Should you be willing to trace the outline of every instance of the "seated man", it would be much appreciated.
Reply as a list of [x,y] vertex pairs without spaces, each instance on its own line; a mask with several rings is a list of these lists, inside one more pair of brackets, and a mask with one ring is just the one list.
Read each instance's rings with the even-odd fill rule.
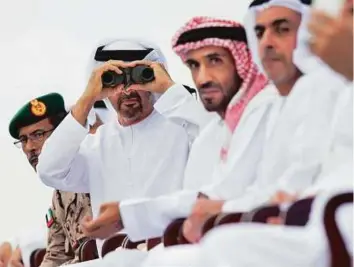
[[[296,42],[296,36],[303,31],[307,20],[301,21],[301,13],[306,19],[307,5],[297,0],[293,4],[272,2],[257,6],[257,1],[253,1],[247,19],[247,31],[254,54],[262,60],[262,65],[264,70],[274,83],[282,95],[286,95],[291,91],[282,105],[280,114],[264,151],[264,156],[254,184],[242,195],[227,201],[200,200],[195,206],[189,219],[185,224],[185,235],[190,241],[195,242],[200,238],[200,228],[209,216],[222,212],[246,212],[265,203],[279,190],[291,193],[301,192],[314,183],[323,169],[325,158],[330,148],[330,142],[333,133],[336,114],[342,107],[342,101],[348,99],[348,90],[344,90],[348,82],[322,64],[318,64],[318,59],[309,53],[305,58],[298,50],[303,47]],[[286,38],[284,39],[276,35],[273,28],[267,24],[276,21],[279,17],[286,18],[285,26],[288,31]],[[271,59],[274,52],[277,56],[285,52],[290,56],[287,63],[282,55],[276,65]],[[288,71],[289,79],[285,79],[282,72]],[[301,110],[294,109],[300,102],[302,106]],[[290,59],[294,50],[294,60]],[[335,162],[331,168],[336,168]],[[275,36],[271,40],[268,36]],[[287,68],[280,67],[287,64]],[[321,78],[321,86],[318,86]]]
[[[189,266],[200,267],[228,266],[233,267],[260,266],[273,266],[277,267],[286,266],[296,266],[308,267],[317,266],[330,267],[330,253],[327,238],[323,223],[323,216],[324,208],[329,198],[342,193],[352,192],[352,188],[348,187],[345,190],[344,186],[341,190],[331,188],[317,193],[314,201],[309,220],[304,227],[253,223],[243,223],[226,225],[220,226],[208,232],[198,245],[183,245],[166,248],[163,253],[152,251],[140,267],[153,267],[174,266],[185,267]],[[349,203],[338,209],[336,216],[336,222],[350,256],[352,257],[352,250],[353,238],[352,234],[353,214],[353,203]],[[344,176],[349,173],[343,172]],[[339,171],[336,175],[340,175]]]
[[[165,266],[173,263],[179,266],[256,266],[260,265],[269,266],[329,266],[328,247],[322,224],[323,216],[323,207],[328,197],[336,193],[352,191],[353,161],[353,111],[352,83],[347,88],[341,87],[337,88],[342,91],[334,115],[329,148],[322,162],[322,170],[315,183],[296,196],[289,194],[277,193],[275,197],[279,200],[279,195],[283,200],[278,204],[286,203],[309,196],[318,196],[312,209],[310,220],[306,227],[298,227],[270,226],[254,224],[241,224],[225,226],[220,226],[206,235],[199,245],[168,249],[164,255],[159,254],[149,258],[144,266]],[[316,39],[321,35],[326,46],[322,53],[317,53],[324,62],[330,62],[334,70],[353,81],[348,71],[353,62],[348,49],[338,49],[339,46],[344,44],[343,40],[351,38],[354,31],[335,31],[336,39],[317,29],[324,27],[328,30],[334,27],[352,27],[352,17],[345,11],[336,21],[326,16],[327,25],[323,25],[317,16],[324,16],[324,14],[316,14],[310,24],[310,28]],[[353,208],[351,203],[337,211],[336,220],[348,251],[352,255],[352,220]],[[339,57],[345,61],[342,65],[335,60],[331,61],[330,54],[340,51],[344,52]]]
[[[332,132],[333,119],[343,91],[338,89],[344,87],[346,83],[343,79],[325,67],[320,67],[313,73],[304,75],[302,69],[307,69],[295,64],[293,58],[293,53],[297,45],[297,36],[302,17],[298,10],[306,10],[305,3],[295,1],[294,5],[286,3],[283,6],[277,2],[264,10],[253,7],[259,2],[252,4],[251,8],[257,11],[257,18],[251,17],[247,30],[249,46],[259,65],[273,82],[281,96],[278,102],[272,108],[271,114],[266,122],[260,122],[267,124],[265,144],[261,152],[257,154],[254,150],[248,150],[250,160],[245,162],[246,158],[243,154],[235,164],[236,168],[229,166],[229,176],[219,181],[222,186],[201,190],[209,199],[199,198],[192,209],[190,203],[196,200],[195,195],[183,200],[189,204],[165,202],[173,207],[179,207],[178,212],[173,213],[171,208],[166,209],[164,205],[156,205],[152,200],[149,209],[145,199],[130,201],[123,201],[121,205],[111,204],[102,210],[102,215],[94,226],[104,226],[104,221],[109,222],[120,220],[132,222],[139,216],[150,217],[145,214],[154,212],[153,223],[137,220],[134,224],[130,223],[126,230],[129,236],[136,240],[151,237],[161,233],[168,223],[177,218],[190,215],[185,224],[185,236],[192,242],[198,242],[201,236],[201,227],[209,217],[222,211],[228,212],[237,211],[241,212],[250,210],[267,202],[278,189],[287,190],[291,192],[303,190],[312,185],[322,167],[325,155],[328,153]],[[278,34],[279,28],[286,32],[285,36]],[[242,144],[244,140],[235,138],[234,141]],[[320,80],[322,86],[317,86]],[[157,221],[156,216],[162,217]],[[306,57],[306,62],[311,59]],[[291,9],[295,5],[295,10]],[[302,108],[298,109],[299,104]]]
[[[199,94],[206,109],[217,112],[219,117],[209,124],[196,140],[192,147],[185,173],[183,191],[155,198],[125,199],[120,204],[110,203],[103,206],[101,210],[114,215],[110,218],[116,221],[120,209],[125,230],[133,241],[143,240],[147,237],[159,237],[170,220],[186,214],[197,198],[200,188],[218,183],[223,179],[222,172],[222,166],[227,159],[240,158],[249,159],[248,155],[243,154],[249,147],[255,155],[260,155],[264,133],[262,124],[259,128],[260,121],[265,117],[273,101],[277,96],[273,86],[267,86],[268,82],[264,75],[260,73],[254,63],[247,47],[245,32],[243,26],[236,22],[206,17],[198,17],[192,19],[179,31],[174,39],[174,49],[191,71],[193,79],[198,89]],[[102,238],[96,228],[106,228],[97,221],[84,225],[88,235]],[[230,140],[234,135],[238,136],[240,143],[234,147],[235,155],[228,152]],[[110,222],[105,215],[99,220],[102,224]],[[252,181],[252,177],[246,175],[244,186]],[[249,146],[249,141],[252,137],[257,140]],[[257,156],[251,160],[257,163]],[[222,149],[222,160],[219,156]],[[225,143],[224,134],[228,139]]]
[[[253,36],[249,42],[253,54],[258,51],[262,62],[262,67],[274,83],[282,97],[279,102],[279,106],[275,106],[269,121],[270,126],[260,165],[239,166],[240,170],[233,172],[235,183],[218,192],[220,197],[234,194],[236,200],[228,202],[217,200],[198,199],[196,204],[184,227],[185,236],[192,242],[198,242],[201,237],[201,226],[210,215],[217,214],[223,210],[228,211],[248,211],[253,208],[266,203],[279,188],[294,192],[301,192],[313,184],[314,180],[319,178],[321,168],[323,176],[340,168],[340,160],[332,161],[333,165],[327,165],[326,158],[330,154],[332,137],[335,133],[336,113],[341,110],[343,100],[348,99],[348,91],[342,90],[346,85],[345,81],[324,66],[320,67],[312,74],[302,74],[302,66],[298,66],[293,63],[293,52],[297,44],[297,32],[301,22],[301,14],[297,11],[303,8],[302,3],[293,1],[294,5],[287,5],[276,1],[273,5],[266,4],[265,10],[257,9],[257,18],[252,20],[252,24],[248,25],[248,33]],[[242,168],[257,168],[255,183],[247,189],[239,193],[237,184]],[[109,218],[113,221],[121,218],[125,220],[125,206],[120,210],[116,207],[115,211],[103,210],[100,223]],[[278,33],[284,26],[284,36]],[[149,231],[145,230],[138,233],[142,236]],[[291,9],[295,4],[299,8],[295,11]],[[346,153],[339,153],[339,157],[349,155]],[[318,85],[321,77],[321,86]],[[156,259],[161,255],[156,254]],[[181,211],[179,215],[185,215]],[[137,205],[138,201],[132,204]],[[301,109],[296,108],[301,105]]]
[[45,256],[40,266],[42,267],[64,265],[76,263],[80,261],[79,254],[79,248],[81,243],[88,239],[83,233],[80,226],[81,220],[86,216],[92,216],[90,198],[89,194],[66,192],[58,190],[55,190],[53,196],[53,203],[46,216],[46,221],[48,229],[48,237]]
[[[11,259],[11,265],[16,266],[22,266],[21,260],[28,267],[30,253],[39,248],[47,248],[45,256],[41,266],[57,266],[63,264],[73,263],[78,261],[78,247],[81,241],[85,238],[79,226],[79,224],[83,217],[91,214],[91,208],[89,196],[86,194],[80,194],[55,190],[53,194],[53,203],[46,216],[48,231],[48,236],[46,239],[45,228],[38,228],[33,232],[19,236],[17,241],[13,245],[14,252]],[[61,122],[67,114],[62,96],[56,93],[46,95],[42,96],[24,105],[13,118],[10,123],[9,130],[12,137],[18,140],[14,144],[22,149],[26,155],[29,162],[35,170],[38,163],[38,156],[40,155],[43,144],[50,135]],[[91,132],[94,132],[102,123],[98,115],[95,122],[92,122]],[[44,241],[48,238],[48,242]]]
[[[97,47],[91,59],[94,67],[86,89],[73,107],[71,111],[51,136],[43,147],[38,166],[39,177],[46,185],[62,190],[73,192],[90,193],[94,217],[98,213],[99,205],[105,201],[125,199],[135,197],[156,196],[178,190],[182,187],[184,169],[188,158],[191,131],[196,128],[202,128],[202,124],[198,120],[189,120],[190,117],[198,117],[198,112],[176,122],[175,110],[177,106],[183,107],[191,102],[196,106],[199,105],[183,86],[179,86],[174,83],[160,63],[165,63],[163,55],[158,48],[127,40],[116,40]],[[126,88],[127,84],[119,84],[114,87],[103,87],[102,80],[102,75],[108,71],[114,72],[118,75],[122,75],[122,69],[133,67],[131,61],[143,60],[151,60],[143,65],[152,67],[154,74],[154,81],[148,84],[154,92],[161,92],[169,88],[163,96],[140,90],[140,85],[132,89]],[[97,100],[104,100],[109,110],[115,114],[114,118],[100,127],[95,135],[89,135],[86,125],[90,111]],[[176,90],[177,98],[170,100],[173,104],[164,106],[165,110],[160,112],[154,108],[156,104],[168,102],[166,94]],[[118,225],[114,224],[110,226],[114,232]],[[98,242],[98,251],[102,251]],[[184,94],[179,99],[178,94]]]

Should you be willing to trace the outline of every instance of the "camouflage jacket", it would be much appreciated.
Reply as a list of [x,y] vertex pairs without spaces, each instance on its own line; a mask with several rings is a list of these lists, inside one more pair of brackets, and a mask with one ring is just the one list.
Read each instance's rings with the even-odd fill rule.
[[80,228],[80,223],[84,216],[92,216],[91,206],[89,194],[65,192],[56,189],[53,194],[52,204],[52,208],[48,210],[46,217],[48,232],[48,238],[46,252],[42,263],[40,267],[51,267],[75,263],[79,262],[79,253],[78,249],[81,243],[86,239]]

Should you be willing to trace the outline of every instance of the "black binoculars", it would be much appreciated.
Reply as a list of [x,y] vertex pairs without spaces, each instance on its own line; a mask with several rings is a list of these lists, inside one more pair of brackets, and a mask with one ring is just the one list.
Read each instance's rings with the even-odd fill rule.
[[128,86],[132,84],[144,84],[153,81],[155,78],[153,69],[150,67],[142,65],[140,65],[130,68],[123,68],[121,69],[123,73],[119,74],[113,71],[107,71],[102,74],[101,78],[103,87],[107,88],[108,87],[114,87],[118,85],[123,84],[126,86]]

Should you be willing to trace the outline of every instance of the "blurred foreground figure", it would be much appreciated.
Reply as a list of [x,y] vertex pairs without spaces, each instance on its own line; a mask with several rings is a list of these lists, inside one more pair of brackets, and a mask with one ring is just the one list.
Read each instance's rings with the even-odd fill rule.
[[[183,175],[189,152],[189,146],[203,126],[205,110],[200,109],[200,105],[184,86],[175,84],[167,72],[165,58],[158,47],[133,40],[114,40],[98,46],[91,57],[90,76],[86,89],[73,107],[71,111],[43,147],[38,168],[39,177],[47,185],[61,190],[86,193],[90,193],[94,218],[98,215],[100,205],[107,201],[117,201],[137,197],[154,197],[181,189],[183,181]],[[124,72],[137,66],[149,67],[153,71],[154,79],[146,84],[119,83],[111,87],[103,85],[103,77],[109,72],[117,77],[122,77]],[[88,134],[87,120],[94,103],[102,99],[115,117],[99,128],[95,135]],[[121,221],[108,222],[110,233],[120,231],[123,227]],[[102,235],[97,229],[91,236]],[[101,253],[101,243],[98,239],[98,249]],[[85,221],[89,223],[93,218],[87,217]]]

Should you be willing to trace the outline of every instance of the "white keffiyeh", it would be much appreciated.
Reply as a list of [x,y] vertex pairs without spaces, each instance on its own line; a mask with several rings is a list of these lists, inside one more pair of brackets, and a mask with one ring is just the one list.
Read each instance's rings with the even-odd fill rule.
[[[97,48],[104,45],[103,51],[136,50],[154,49],[145,57],[140,60],[146,60],[163,64],[167,71],[167,64],[166,59],[161,50],[158,46],[154,44],[147,41],[143,41],[138,39],[107,39],[98,43],[95,47],[91,54],[89,59],[88,70],[87,69],[88,74],[88,78],[89,78],[93,70],[101,64],[104,64],[101,62],[99,62],[94,59]],[[108,99],[103,99],[108,109],[116,114],[116,112],[112,105]],[[158,94],[154,94],[154,101],[156,102],[160,95]]]
[[295,0],[270,0],[268,1],[264,1],[260,5],[254,4],[249,8],[245,18],[245,27],[249,46],[255,62],[261,71],[262,70],[264,72],[258,52],[258,43],[256,35],[254,28],[256,23],[256,19],[257,13],[270,7],[275,6],[279,6],[288,8],[300,13],[302,16],[301,23],[298,31],[297,42],[297,46],[294,52],[293,56],[293,60],[296,66],[304,73],[308,73],[314,70],[320,66],[324,65],[322,61],[316,56],[310,52],[308,47],[308,43],[310,36],[307,27],[308,22],[310,14],[311,6],[306,3],[303,3],[307,1]]

